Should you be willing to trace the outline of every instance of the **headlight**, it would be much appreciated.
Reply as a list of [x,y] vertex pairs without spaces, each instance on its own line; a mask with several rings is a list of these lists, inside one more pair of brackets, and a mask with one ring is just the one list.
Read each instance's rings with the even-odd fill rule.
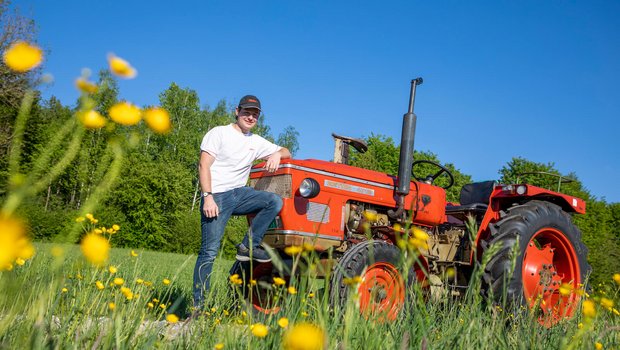
[[527,189],[528,188],[524,185],[518,185],[516,189],[516,193],[519,195],[524,195],[526,193]]
[[317,181],[311,178],[305,178],[301,183],[299,188],[299,192],[302,197],[307,198],[312,198],[316,197],[319,193],[320,191],[320,187]]

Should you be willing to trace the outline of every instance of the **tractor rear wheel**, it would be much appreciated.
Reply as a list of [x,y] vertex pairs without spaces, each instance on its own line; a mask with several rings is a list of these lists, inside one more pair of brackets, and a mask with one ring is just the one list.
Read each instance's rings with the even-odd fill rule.
[[369,240],[357,244],[345,252],[341,259],[334,267],[331,278],[330,300],[332,305],[338,305],[341,309],[345,308],[352,288],[357,288],[359,300],[359,306],[361,313],[368,316],[372,315],[381,320],[395,320],[405,304],[406,286],[405,280],[398,267],[401,262],[401,253],[398,247],[385,241]]
[[[591,268],[586,260],[587,250],[581,239],[581,232],[572,222],[570,216],[557,205],[542,201],[531,201],[524,204],[510,208],[504,213],[499,221],[489,226],[490,236],[483,246],[486,250],[497,243],[502,245],[486,265],[483,276],[483,293],[488,297],[492,296],[498,302],[506,292],[506,300],[514,306],[525,305],[535,312],[541,324],[550,327],[564,318],[570,318],[575,313],[580,294],[572,292],[567,293],[565,288],[560,293],[560,287],[568,285],[573,292],[582,287]],[[517,243],[516,257],[512,256]]]

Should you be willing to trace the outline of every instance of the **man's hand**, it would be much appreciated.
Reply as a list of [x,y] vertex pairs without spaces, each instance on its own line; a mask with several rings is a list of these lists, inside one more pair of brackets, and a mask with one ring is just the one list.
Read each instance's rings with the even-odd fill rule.
[[275,172],[278,168],[280,163],[281,157],[281,156],[280,152],[275,152],[269,156],[267,160],[264,168],[269,172]]
[[213,195],[210,195],[205,198],[203,208],[203,213],[204,213],[206,217],[211,218],[217,217],[219,214],[219,209],[217,205],[214,200]]

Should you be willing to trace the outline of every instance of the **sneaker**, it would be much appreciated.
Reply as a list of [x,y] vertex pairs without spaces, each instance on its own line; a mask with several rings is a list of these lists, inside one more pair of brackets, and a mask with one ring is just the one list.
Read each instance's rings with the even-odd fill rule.
[[[270,262],[271,258],[266,251],[259,247],[254,247],[252,253],[252,260],[262,263]],[[236,258],[239,261],[250,261],[251,259],[250,254],[250,250],[242,244],[238,244]]]

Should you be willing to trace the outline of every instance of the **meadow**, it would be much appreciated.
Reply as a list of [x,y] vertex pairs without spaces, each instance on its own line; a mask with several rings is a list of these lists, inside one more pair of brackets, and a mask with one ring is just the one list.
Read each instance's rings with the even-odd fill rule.
[[[165,108],[151,107],[144,110],[124,100],[97,105],[99,85],[88,81],[90,72],[85,70],[75,83],[81,95],[78,105],[42,146],[30,155],[26,152],[31,146],[27,125],[36,96],[35,91],[25,89],[20,107],[16,110],[11,145],[2,179],[6,181],[0,212],[0,349],[130,348],[301,349],[585,349],[620,348],[620,313],[617,308],[620,288],[620,274],[615,271],[600,283],[575,290],[562,286],[558,292],[567,295],[576,293],[582,296],[574,316],[549,328],[542,326],[535,314],[509,303],[490,303],[481,297],[480,284],[486,253],[476,267],[467,292],[457,298],[448,293],[435,298],[415,283],[408,287],[405,307],[392,322],[377,314],[361,314],[357,304],[361,276],[345,277],[349,297],[344,305],[330,305],[328,279],[318,279],[311,273],[302,273],[291,279],[276,278],[256,282],[267,289],[281,310],[273,315],[258,314],[243,298],[244,282],[228,273],[233,261],[217,259],[212,279],[212,288],[204,309],[193,310],[191,288],[195,256],[134,249],[111,248],[113,242],[132,248],[141,243],[137,235],[128,234],[125,223],[105,227],[91,214],[109,196],[121,203],[136,201],[139,209],[150,208],[145,201],[130,193],[109,194],[121,176],[121,169],[131,151],[142,150],[139,135],[149,129],[155,134],[165,135],[171,132],[170,116]],[[60,177],[81,152],[92,154],[92,140],[98,141],[102,156],[92,158],[93,171],[81,171],[85,178],[95,178],[74,211],[62,210],[64,216],[57,218],[63,229],[54,234],[55,242],[80,242],[80,245],[32,242],[33,237],[40,237],[43,219],[25,218],[24,207],[42,193],[51,194],[51,183]],[[152,234],[170,222],[142,211],[125,208],[116,212],[120,216],[136,215],[131,221],[147,239],[162,243],[184,234],[192,235],[198,231],[188,223],[165,235]],[[25,74],[41,64],[43,53],[38,47],[20,41],[11,45],[3,54],[3,63],[28,87]],[[318,257],[312,247],[288,247],[294,266],[316,266]],[[135,78],[137,71],[126,61],[111,54],[108,59],[110,73],[125,79]],[[164,198],[172,196],[168,184],[177,182],[161,180]],[[403,260],[400,268],[406,272],[411,262]],[[154,200],[153,211],[167,206]],[[274,258],[274,265],[284,268],[281,260]],[[144,185],[139,181],[125,190]],[[178,239],[177,245],[185,247],[187,242]],[[80,211],[69,223],[63,221]],[[150,133],[144,143],[151,144]],[[75,179],[70,173],[65,179]]]
[[[126,249],[112,249],[108,264],[96,268],[87,262],[77,245],[35,244],[36,256],[0,274],[0,348],[156,348],[269,349],[283,347],[289,349],[528,349],[569,349],[618,348],[620,344],[620,318],[611,306],[608,311],[600,303],[602,295],[617,302],[619,287],[610,277],[610,284],[599,286],[592,296],[596,303],[593,314],[587,311],[550,329],[543,327],[524,308],[511,312],[500,305],[487,304],[476,294],[434,301],[419,296],[410,299],[406,308],[395,322],[383,322],[372,316],[366,318],[360,314],[352,298],[344,310],[333,310],[327,301],[322,281],[306,277],[289,282],[288,286],[272,285],[273,291],[281,296],[282,311],[274,315],[255,315],[246,304],[235,302],[234,291],[237,287],[229,278],[228,271],[233,261],[217,259],[213,280],[213,292],[208,301],[208,308],[198,317],[191,318],[191,285],[195,256]],[[289,286],[299,286],[293,295]]]

